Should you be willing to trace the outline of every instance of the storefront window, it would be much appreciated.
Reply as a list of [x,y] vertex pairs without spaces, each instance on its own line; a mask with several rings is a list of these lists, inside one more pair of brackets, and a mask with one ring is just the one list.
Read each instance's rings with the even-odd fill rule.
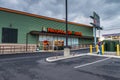
[[[40,35],[39,38],[39,45],[43,47],[44,48],[40,48],[45,50],[49,49],[52,50],[60,48],[61,49],[65,48],[63,47],[66,46],[66,37],[50,36],[48,36]],[[79,45],[78,44],[78,38],[68,38],[68,45],[72,47],[73,46]],[[49,45],[49,48],[47,48],[47,44]],[[47,43],[43,43],[46,41]]]

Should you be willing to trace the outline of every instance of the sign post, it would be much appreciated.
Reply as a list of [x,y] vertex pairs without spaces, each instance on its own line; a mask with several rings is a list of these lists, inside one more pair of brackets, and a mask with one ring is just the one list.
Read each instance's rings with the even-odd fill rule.
[[93,19],[93,23],[89,23],[94,27],[93,29],[94,41],[94,45],[96,45],[97,39],[96,34],[96,30],[99,30],[99,39],[100,37],[100,30],[102,30],[102,27],[100,27],[100,19],[99,15],[95,12],[93,12],[93,16],[90,16],[91,19]]

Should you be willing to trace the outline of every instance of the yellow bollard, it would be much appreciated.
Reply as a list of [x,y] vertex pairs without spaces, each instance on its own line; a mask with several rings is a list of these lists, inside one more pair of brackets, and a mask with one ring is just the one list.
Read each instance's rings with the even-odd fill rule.
[[119,46],[119,57],[120,55],[120,44],[118,44]]
[[90,52],[92,55],[92,45],[90,45]]
[[96,52],[98,52],[98,45],[96,45]]
[[102,55],[104,55],[104,45],[102,45]]
[[119,52],[119,44],[117,44],[117,56],[119,56],[120,55]]

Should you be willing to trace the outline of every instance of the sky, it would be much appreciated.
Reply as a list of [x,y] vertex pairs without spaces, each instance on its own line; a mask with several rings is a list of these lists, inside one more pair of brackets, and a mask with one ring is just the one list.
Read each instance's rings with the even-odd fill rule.
[[[101,31],[101,35],[106,34],[120,33],[120,4],[120,0],[68,0],[68,20],[72,22],[76,22],[78,23],[90,25],[91,22],[93,22],[91,18],[89,16],[93,15],[93,11],[95,11],[98,15],[99,13],[100,19],[101,27],[103,27],[103,30]],[[65,0],[0,0],[0,7],[2,7],[17,10],[26,12],[40,15],[45,16],[46,16],[59,19],[65,19]],[[98,32],[97,30],[97,34],[98,36]]]

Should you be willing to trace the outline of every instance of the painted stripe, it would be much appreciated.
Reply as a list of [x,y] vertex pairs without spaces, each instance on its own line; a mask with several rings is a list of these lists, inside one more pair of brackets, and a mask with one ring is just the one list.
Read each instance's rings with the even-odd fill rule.
[[79,68],[84,67],[90,65],[101,62],[111,59],[111,57],[107,58],[100,60],[94,62],[81,65],[73,67],[75,68]]

